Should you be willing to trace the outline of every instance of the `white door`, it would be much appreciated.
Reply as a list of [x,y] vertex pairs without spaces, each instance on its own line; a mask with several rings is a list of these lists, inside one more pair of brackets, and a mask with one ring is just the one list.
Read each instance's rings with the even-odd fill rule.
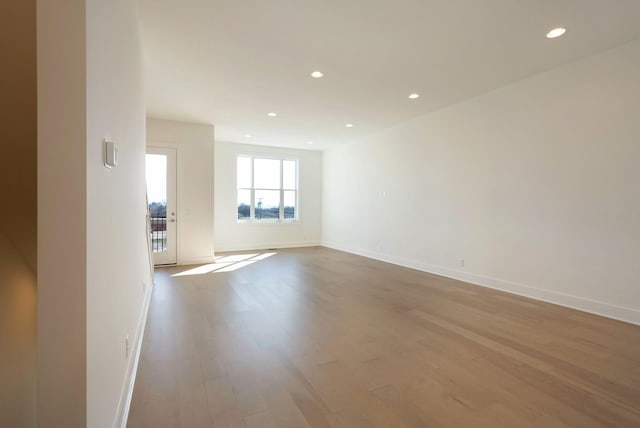
[[147,147],[146,162],[146,176],[148,201],[151,214],[151,239],[154,265],[175,264],[177,260],[177,219],[176,198],[176,150],[171,148],[163,148]]

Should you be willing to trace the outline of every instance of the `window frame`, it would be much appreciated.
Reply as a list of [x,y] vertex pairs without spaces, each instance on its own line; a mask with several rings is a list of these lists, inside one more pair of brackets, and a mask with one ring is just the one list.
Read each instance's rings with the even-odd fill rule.
[[[299,184],[300,170],[300,162],[299,158],[288,156],[281,156],[269,154],[238,154],[236,157],[235,170],[235,215],[237,223],[252,224],[287,224],[299,222],[300,217],[299,202],[299,198],[300,188]],[[275,160],[279,161],[279,188],[259,188],[255,187],[255,159]],[[279,191],[279,214],[278,218],[268,218],[258,219],[255,217],[256,205],[256,191]],[[238,178],[238,162],[240,158],[246,158],[250,159],[250,180],[251,187],[239,187]],[[249,218],[238,219],[238,194],[240,190],[244,190],[249,191],[250,197],[250,211]],[[290,161],[295,162],[295,188],[291,189],[284,187],[284,161]],[[286,191],[293,191],[295,194],[295,209],[293,218],[284,218],[285,213],[284,196]]]

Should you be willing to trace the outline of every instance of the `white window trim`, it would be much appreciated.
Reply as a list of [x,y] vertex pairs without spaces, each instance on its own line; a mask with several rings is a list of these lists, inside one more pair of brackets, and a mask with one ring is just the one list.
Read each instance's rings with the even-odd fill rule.
[[[270,154],[238,154],[236,158],[235,191],[235,214],[236,222],[242,224],[294,224],[300,222],[300,206],[299,202],[300,188],[300,162],[299,158],[285,155],[281,156]],[[267,159],[280,161],[280,189],[275,189],[238,187],[238,166],[237,159],[242,157],[251,159],[251,177],[250,182],[253,187],[254,181],[254,159]],[[279,219],[255,219],[255,194],[256,190],[278,190],[280,193]],[[251,202],[250,209],[250,219],[239,219],[237,214],[238,200],[238,190],[249,190]],[[284,172],[283,161],[294,161],[296,165],[295,189],[285,189],[283,186],[283,176]],[[295,191],[295,208],[294,219],[284,219],[284,191]]]

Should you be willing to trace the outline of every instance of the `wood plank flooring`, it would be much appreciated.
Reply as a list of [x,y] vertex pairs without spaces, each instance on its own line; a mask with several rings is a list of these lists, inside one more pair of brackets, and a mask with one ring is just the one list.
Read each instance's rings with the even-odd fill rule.
[[640,327],[328,249],[310,248],[249,253],[257,256],[226,256],[214,265],[164,268],[157,270],[128,427],[328,428],[395,427],[640,427]]

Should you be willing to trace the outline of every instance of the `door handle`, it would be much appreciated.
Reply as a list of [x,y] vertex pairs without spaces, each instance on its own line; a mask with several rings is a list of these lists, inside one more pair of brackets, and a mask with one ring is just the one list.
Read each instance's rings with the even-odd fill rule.
[[173,219],[168,219],[168,222],[174,222],[177,220]]

